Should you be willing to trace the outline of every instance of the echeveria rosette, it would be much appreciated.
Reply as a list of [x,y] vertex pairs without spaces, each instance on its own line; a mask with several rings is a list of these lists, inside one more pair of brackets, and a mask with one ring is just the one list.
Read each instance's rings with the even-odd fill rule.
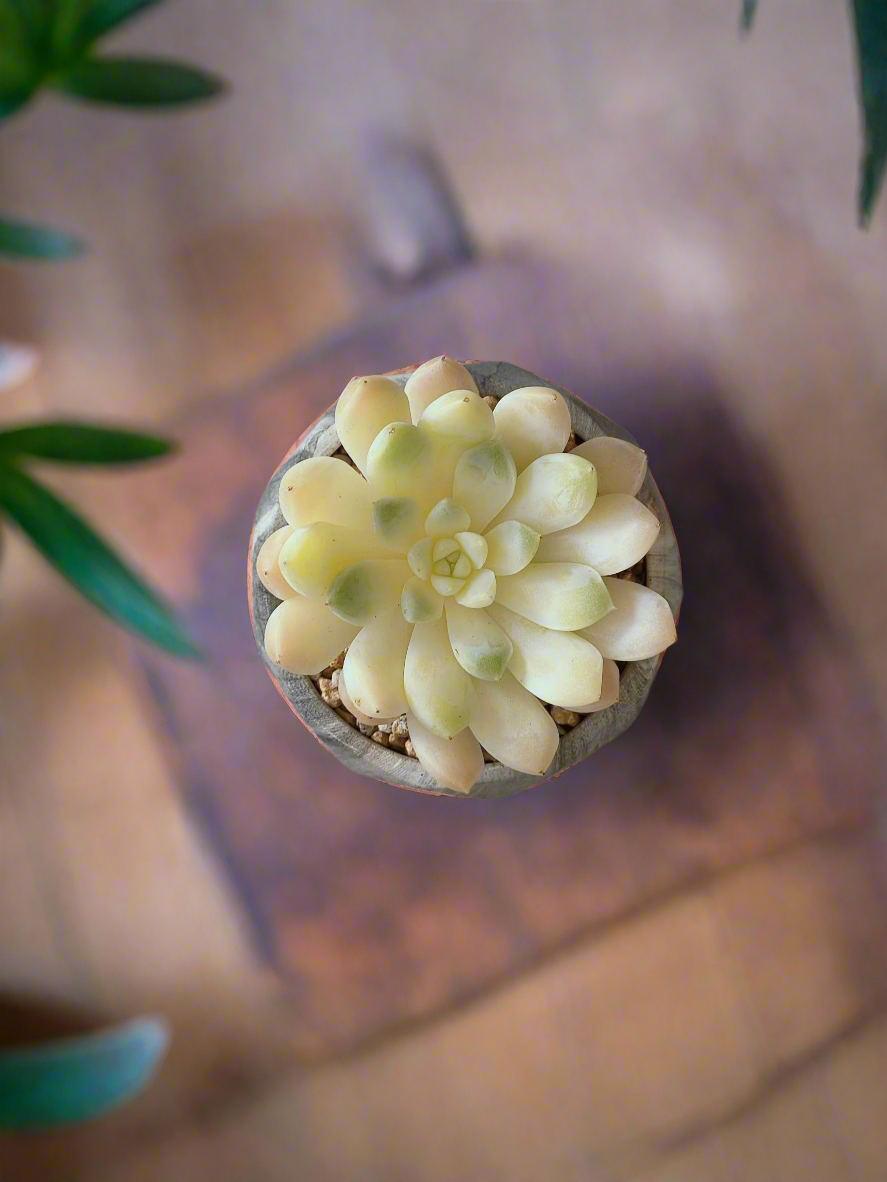
[[676,639],[672,612],[663,597],[643,585],[612,577],[644,558],[659,533],[659,519],[637,499],[647,469],[643,451],[615,437],[597,437],[565,453],[571,429],[569,408],[557,390],[539,386],[513,390],[490,408],[464,365],[442,356],[417,368],[403,386],[382,376],[354,378],[337,401],[335,421],[339,439],[358,470],[333,456],[305,459],[287,470],[280,484],[280,507],[287,524],[266,538],[256,566],[264,586],[282,601],[267,620],[265,644],[270,659],[290,673],[316,675],[347,648],[338,686],[344,703],[360,722],[386,723],[406,712],[412,741],[419,762],[441,786],[467,794],[483,771],[483,749],[509,769],[542,776],[556,753],[560,732],[543,702],[582,713],[608,708],[619,699],[618,661],[641,660],[661,652]]

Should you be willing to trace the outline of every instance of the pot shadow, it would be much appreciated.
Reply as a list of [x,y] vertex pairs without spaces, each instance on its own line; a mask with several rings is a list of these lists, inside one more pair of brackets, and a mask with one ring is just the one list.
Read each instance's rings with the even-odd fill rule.
[[596,396],[600,407],[642,440],[674,525],[680,548],[685,588],[677,645],[668,652],[646,710],[675,732],[693,733],[708,717],[735,706],[771,677],[775,665],[784,665],[809,636],[832,630],[823,606],[815,592],[800,553],[795,528],[766,454],[732,421],[715,389],[689,374],[664,382],[660,377]]

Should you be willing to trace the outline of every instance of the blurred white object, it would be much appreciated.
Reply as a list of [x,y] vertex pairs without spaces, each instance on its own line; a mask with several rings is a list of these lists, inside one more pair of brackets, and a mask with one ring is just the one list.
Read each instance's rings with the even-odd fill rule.
[[0,390],[9,389],[26,381],[35,372],[38,362],[38,355],[35,349],[8,342],[0,342]]
[[389,280],[410,283],[471,259],[474,252],[470,236],[456,198],[438,162],[430,152],[412,143],[387,136],[371,138],[362,151],[359,217],[370,267]]

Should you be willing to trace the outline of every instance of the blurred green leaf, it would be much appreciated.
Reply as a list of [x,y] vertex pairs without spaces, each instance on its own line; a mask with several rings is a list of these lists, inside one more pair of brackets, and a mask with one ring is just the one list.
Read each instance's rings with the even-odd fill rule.
[[172,442],[158,437],[76,421],[55,421],[22,426],[0,432],[0,456],[30,457],[64,463],[91,464],[126,464],[155,458],[170,452],[175,447]]
[[740,23],[741,29],[748,32],[751,28],[755,17],[757,5],[757,0],[742,0],[742,5]]
[[0,465],[0,506],[69,582],[109,617],[158,646],[178,656],[199,656],[199,651],[168,607],[148,587],[71,508],[28,475],[3,461]]
[[859,74],[859,89],[864,119],[864,145],[860,169],[858,208],[860,225],[868,226],[880,192],[887,164],[887,3],[883,0],[853,0]]
[[9,10],[16,20],[25,42],[34,55],[43,44],[51,16],[50,0],[2,0],[3,5]]
[[169,1032],[166,1022],[153,1018],[142,1018],[88,1036],[0,1052],[0,1129],[42,1129],[90,1120],[103,1115],[131,1099],[146,1086],[154,1074],[168,1044]]
[[93,0],[87,7],[77,30],[76,37],[78,45],[87,46],[137,15],[144,10],[157,5],[163,0]]
[[81,240],[69,234],[52,228],[24,222],[13,221],[0,217],[0,255],[4,255],[35,260],[62,260],[76,257],[82,253],[84,245]]
[[29,89],[15,91],[11,90],[0,90],[0,121],[7,118],[16,112],[28,102],[33,92]]
[[78,54],[80,49],[77,34],[84,15],[86,0],[50,0],[52,9],[48,45],[49,51],[47,65],[52,66],[70,61],[72,57]]
[[40,69],[35,60],[34,51],[29,32],[12,6],[10,0],[0,0],[0,119],[6,118],[26,103],[38,86],[40,78]]
[[9,0],[0,0],[0,81],[6,81],[9,75],[19,79],[28,74],[33,67],[30,39],[18,16],[10,6]]
[[175,106],[208,100],[223,92],[226,84],[215,75],[188,65],[169,60],[118,56],[106,56],[79,61],[52,80],[52,84],[66,93],[92,102],[139,107],[158,107]]

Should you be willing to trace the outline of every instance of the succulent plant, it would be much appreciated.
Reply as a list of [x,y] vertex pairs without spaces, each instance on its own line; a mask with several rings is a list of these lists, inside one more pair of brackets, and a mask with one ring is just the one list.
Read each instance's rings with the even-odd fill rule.
[[316,675],[347,649],[337,688],[343,704],[361,724],[388,724],[405,713],[415,754],[428,773],[443,787],[467,794],[483,771],[484,751],[508,768],[541,776],[552,762],[561,736],[547,704],[583,714],[608,708],[619,699],[619,662],[644,660],[660,653],[676,639],[673,614],[664,597],[640,583],[614,577],[643,560],[659,534],[659,519],[636,497],[646,476],[646,455],[631,443],[605,435],[572,447],[570,410],[560,392],[544,385],[515,389],[497,401],[481,397],[469,370],[457,361],[442,356],[417,367],[403,386],[384,375],[353,378],[336,404],[335,427],[348,459],[319,455],[293,464],[280,481],[279,505],[287,524],[268,535],[256,558],[257,576],[279,603],[268,618],[263,639],[269,660],[292,674]]

